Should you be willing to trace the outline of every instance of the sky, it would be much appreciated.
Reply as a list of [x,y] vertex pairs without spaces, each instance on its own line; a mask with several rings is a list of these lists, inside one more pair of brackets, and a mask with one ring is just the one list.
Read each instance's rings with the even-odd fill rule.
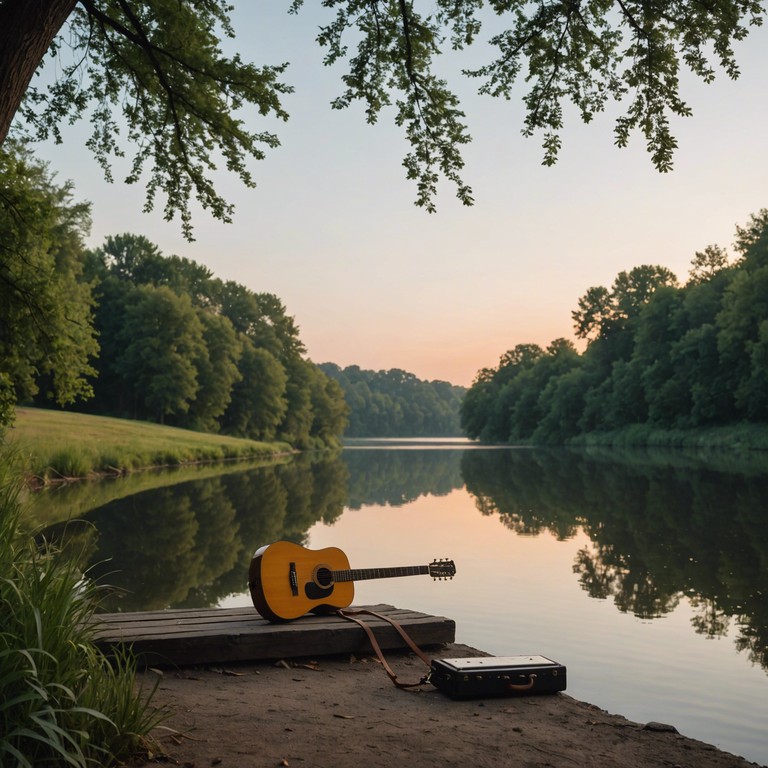
[[[297,323],[310,360],[375,370],[401,368],[425,379],[469,386],[480,368],[496,366],[503,352],[525,342],[545,346],[561,336],[575,342],[571,313],[591,285],[610,286],[618,273],[646,263],[666,266],[685,282],[694,253],[713,243],[730,249],[736,228],[768,204],[766,193],[768,102],[764,95],[768,61],[768,28],[758,28],[736,49],[742,77],[733,82],[720,70],[714,85],[682,76],[682,93],[694,115],[671,123],[679,144],[672,173],[657,173],[639,135],[624,150],[613,146],[614,109],[586,126],[568,109],[560,159],[554,167],[543,167],[540,139],[521,136],[524,114],[520,99],[507,101],[477,96],[477,85],[449,75],[462,100],[473,142],[464,149],[464,178],[474,190],[475,206],[463,207],[448,184],[440,184],[435,215],[414,206],[416,190],[401,164],[409,148],[388,112],[373,126],[366,125],[362,108],[334,111],[328,103],[342,91],[342,67],[324,68],[315,36],[327,17],[313,4],[295,16],[286,13],[289,3],[234,0],[235,46],[244,58],[258,64],[292,63],[283,79],[296,87],[283,101],[291,119],[285,124],[246,115],[253,129],[277,131],[282,145],[251,166],[258,187],[247,190],[234,176],[217,175],[219,190],[236,206],[234,222],[226,225],[195,209],[193,243],[184,240],[179,221],[164,222],[161,210],[143,214],[144,189],[120,183],[120,165],[110,185],[84,146],[88,126],[65,127],[63,145],[41,144],[35,150],[61,181],[72,180],[76,198],[92,201],[93,225],[89,245],[96,248],[108,236],[125,232],[147,236],[167,255],[175,254],[208,266],[217,277],[278,296]],[[467,67],[491,57],[492,49],[480,42]],[[442,65],[449,74],[463,65],[450,55]]]

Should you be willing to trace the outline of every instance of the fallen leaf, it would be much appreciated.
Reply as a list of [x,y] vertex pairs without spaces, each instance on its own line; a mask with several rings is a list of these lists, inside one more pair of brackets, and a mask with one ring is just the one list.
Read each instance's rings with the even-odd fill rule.
[[290,669],[291,668],[289,664],[284,660],[280,660],[274,663],[275,668],[276,667],[281,667],[286,669]]
[[354,719],[354,716],[335,713],[334,712],[333,716],[340,719]]

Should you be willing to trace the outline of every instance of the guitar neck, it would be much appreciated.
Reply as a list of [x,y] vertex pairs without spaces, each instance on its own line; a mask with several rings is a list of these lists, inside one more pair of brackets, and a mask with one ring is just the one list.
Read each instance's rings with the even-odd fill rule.
[[343,570],[336,570],[332,571],[333,577],[336,582],[340,582],[387,578],[429,574],[430,570],[428,565],[421,566],[412,566],[388,568],[355,569]]

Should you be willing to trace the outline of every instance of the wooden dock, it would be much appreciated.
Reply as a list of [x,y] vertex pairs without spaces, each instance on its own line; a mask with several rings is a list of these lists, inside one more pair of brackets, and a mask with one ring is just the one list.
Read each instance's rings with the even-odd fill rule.
[[[271,623],[262,618],[253,607],[198,610],[184,609],[128,613],[99,614],[93,618],[99,625],[97,645],[108,654],[115,645],[131,646],[141,666],[177,666],[371,652],[371,647],[364,630],[353,622],[334,615],[321,616],[309,615],[288,623]],[[397,620],[419,647],[441,645],[455,640],[455,622],[450,619],[386,605],[365,607]],[[388,622],[368,616],[363,616],[383,650],[403,649],[408,646]]]

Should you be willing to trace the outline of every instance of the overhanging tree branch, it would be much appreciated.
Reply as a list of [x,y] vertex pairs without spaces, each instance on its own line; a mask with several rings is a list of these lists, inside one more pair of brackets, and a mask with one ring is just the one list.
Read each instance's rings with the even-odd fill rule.
[[[253,183],[247,164],[279,144],[274,133],[250,131],[239,115],[240,107],[256,106],[260,115],[287,119],[280,97],[292,90],[279,80],[286,65],[258,67],[221,55],[217,29],[232,34],[229,0],[0,0],[0,143],[17,109],[37,137],[60,136],[58,127],[64,120],[92,119],[95,131],[88,143],[109,176],[109,157],[123,153],[115,133],[122,120],[129,124],[129,138],[140,137],[129,181],[135,181],[149,165],[147,207],[160,189],[167,194],[166,217],[181,214],[183,231],[190,236],[189,204],[192,193],[214,216],[227,220],[232,208],[217,194],[209,175],[219,154],[247,186]],[[623,147],[637,128],[644,135],[654,166],[668,171],[676,143],[670,132],[670,116],[691,113],[679,93],[679,72],[684,65],[708,82],[715,77],[709,58],[715,57],[731,78],[739,74],[732,45],[765,19],[762,0],[692,0],[542,0],[534,5],[523,0],[493,0],[500,27],[490,38],[499,51],[494,61],[469,74],[482,77],[481,93],[511,98],[518,86],[526,111],[523,133],[544,132],[545,162],[556,161],[563,108],[570,100],[587,123],[612,97],[627,109],[616,121],[616,143]],[[345,91],[332,104],[341,109],[360,99],[365,103],[367,120],[374,123],[382,110],[396,102],[395,123],[403,129],[412,149],[404,161],[407,176],[418,184],[417,203],[433,211],[438,179],[448,178],[465,204],[472,198],[459,176],[462,146],[470,140],[458,100],[446,82],[433,75],[433,60],[449,37],[456,52],[473,43],[481,31],[482,0],[325,0],[320,4],[335,13],[335,20],[321,30],[317,41],[326,49],[325,64],[346,62]],[[57,54],[66,46],[56,34],[66,20],[76,62],[64,67],[62,76],[47,89],[26,88],[51,41]],[[357,55],[350,55],[341,38],[349,32],[357,37]],[[292,0],[290,12],[298,12],[303,0]]]

